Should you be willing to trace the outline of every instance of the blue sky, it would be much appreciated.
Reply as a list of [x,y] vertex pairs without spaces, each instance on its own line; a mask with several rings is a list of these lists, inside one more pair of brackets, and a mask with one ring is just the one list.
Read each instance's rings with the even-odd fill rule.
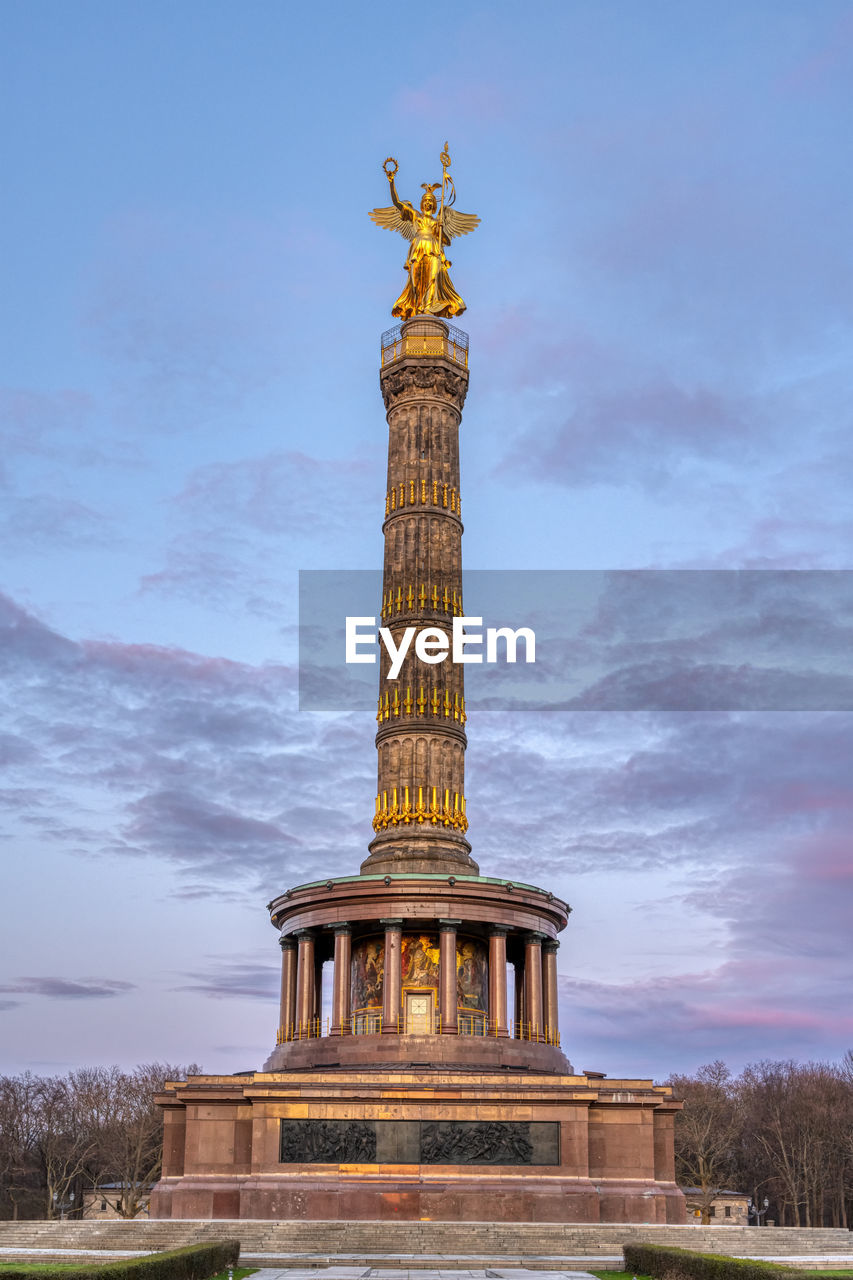
[[[466,564],[472,568],[851,568],[851,393],[853,8],[847,3],[593,3],[387,6],[191,3],[7,3],[0,66],[2,141],[0,416],[0,827],[8,901],[0,954],[1,1070],[162,1058],[229,1070],[259,1065],[275,1036],[278,949],[263,904],[289,883],[355,869],[365,852],[374,792],[373,720],[354,714],[298,714],[295,703],[295,592],[299,568],[373,568],[380,565],[386,431],[377,382],[379,336],[402,284],[403,242],[371,226],[366,210],[387,200],[381,161],[394,154],[404,197],[440,175],[438,152],[449,139],[460,209],[482,216],[477,233],[454,243],[453,281],[470,306],[471,383],[462,432]],[[545,882],[576,908],[560,953],[563,1041],[576,1066],[662,1077],[708,1060],[838,1056],[850,1044],[851,720],[847,714],[591,712],[471,719],[467,785],[472,844],[484,871]]]

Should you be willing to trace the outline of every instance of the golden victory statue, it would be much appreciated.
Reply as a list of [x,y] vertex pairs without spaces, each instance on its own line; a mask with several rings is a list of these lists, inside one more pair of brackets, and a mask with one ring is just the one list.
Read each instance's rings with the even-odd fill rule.
[[[448,172],[451,162],[447,142],[440,156],[443,172],[441,183],[422,183],[424,192],[418,212],[410,202],[398,199],[394,179],[399,165],[391,156],[384,161],[383,169],[389,181],[392,206],[372,210],[368,216],[379,226],[398,232],[412,243],[404,267],[409,273],[408,283],[392,309],[392,315],[405,320],[417,315],[430,315],[449,318],[461,314],[466,308],[464,301],[455,291],[449,275],[450,262],[445,255],[444,248],[454,237],[472,232],[480,223],[479,216],[458,212],[453,207],[456,196],[454,183]],[[441,186],[441,201],[436,200],[435,191]]]

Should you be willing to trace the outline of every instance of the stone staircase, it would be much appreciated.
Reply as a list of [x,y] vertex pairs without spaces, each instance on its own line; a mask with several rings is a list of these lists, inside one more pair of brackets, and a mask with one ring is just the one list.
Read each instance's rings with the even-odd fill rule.
[[419,1269],[523,1266],[533,1269],[571,1269],[589,1267],[620,1269],[622,1245],[634,1241],[648,1241],[732,1255],[789,1258],[795,1266],[819,1266],[818,1260],[834,1256],[838,1266],[853,1266],[853,1238],[847,1229],[763,1228],[731,1226],[447,1222],[427,1221],[299,1221],[237,1220],[116,1220],[60,1222],[0,1222],[0,1256],[20,1261],[53,1258],[69,1261],[69,1253],[97,1252],[103,1259],[132,1252],[150,1252],[218,1238],[236,1237],[241,1240],[241,1260],[255,1265],[297,1267],[335,1265]]

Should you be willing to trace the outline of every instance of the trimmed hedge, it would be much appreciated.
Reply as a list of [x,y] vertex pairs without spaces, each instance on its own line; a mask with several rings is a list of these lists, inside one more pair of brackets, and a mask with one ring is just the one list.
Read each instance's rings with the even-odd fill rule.
[[739,1258],[651,1244],[630,1244],[623,1247],[624,1269],[633,1274],[647,1274],[658,1280],[790,1280],[794,1277],[802,1278],[802,1271],[772,1262]]
[[3,1280],[208,1280],[230,1266],[237,1267],[241,1242],[234,1238],[208,1243],[187,1246],[133,1258],[99,1264],[88,1260],[84,1265],[69,1267],[67,1263],[53,1269],[48,1263],[37,1272],[12,1266],[3,1268],[0,1274]]

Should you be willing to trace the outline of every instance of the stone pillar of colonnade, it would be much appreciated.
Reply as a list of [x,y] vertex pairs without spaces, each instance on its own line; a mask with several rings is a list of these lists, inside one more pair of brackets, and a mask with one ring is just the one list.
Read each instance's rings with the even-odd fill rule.
[[515,1039],[522,1038],[522,1027],[524,1016],[524,966],[523,959],[518,958],[513,962],[514,974],[514,998],[513,1021],[513,1034]]
[[401,995],[401,963],[402,919],[384,919],[381,923],[385,931],[382,1028],[383,1033],[397,1033],[400,1029]]
[[542,945],[543,1016],[545,1033],[549,1043],[557,1044],[559,1031],[558,994],[557,953],[559,946],[559,941],[548,939]]
[[296,1001],[295,1034],[301,1038],[311,1036],[315,1023],[316,996],[315,981],[315,941],[313,932],[309,930],[299,930],[296,934],[298,946],[296,990]]
[[507,928],[493,927],[489,934],[489,1012],[490,1032],[498,1037],[508,1037],[507,979],[506,938]]
[[440,1027],[442,1034],[450,1034],[454,1035],[458,1033],[457,999],[457,930],[462,921],[442,919],[438,921],[439,927],[439,1009]]
[[281,936],[279,940],[282,956],[279,1035],[280,1041],[284,1042],[292,1038],[296,1007],[297,973],[297,943],[291,936]]
[[334,927],[334,963],[332,1017],[330,1032],[333,1035],[349,1034],[351,1018],[351,949],[352,929],[350,923],[342,922]]
[[524,975],[524,1017],[525,1029],[524,1038],[537,1040],[543,1031],[542,946],[543,936],[538,933],[529,933],[525,938]]

